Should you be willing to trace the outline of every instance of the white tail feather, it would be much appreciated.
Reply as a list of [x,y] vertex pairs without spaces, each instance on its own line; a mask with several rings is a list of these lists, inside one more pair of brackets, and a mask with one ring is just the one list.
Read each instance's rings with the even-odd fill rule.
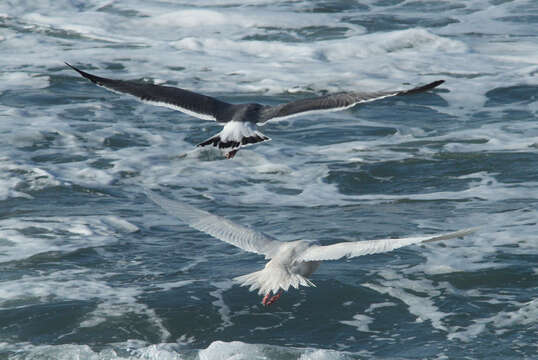
[[249,291],[254,291],[258,289],[258,295],[264,295],[270,293],[276,294],[280,289],[287,291],[290,286],[297,288],[301,285],[306,287],[315,286],[312,282],[303,276],[295,273],[292,273],[281,267],[266,267],[262,270],[258,271],[234,278],[241,286],[249,286]]
[[270,140],[271,139],[255,129],[256,128],[255,124],[249,122],[229,121],[224,127],[222,131],[208,139],[196,145],[200,147],[211,145],[220,149],[225,149],[234,150],[261,142]]

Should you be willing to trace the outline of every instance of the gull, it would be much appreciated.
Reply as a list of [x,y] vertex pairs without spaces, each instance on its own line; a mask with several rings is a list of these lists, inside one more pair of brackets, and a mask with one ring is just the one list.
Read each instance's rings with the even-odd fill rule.
[[328,245],[321,245],[312,241],[302,240],[283,242],[261,232],[235,223],[222,217],[212,214],[185,203],[168,199],[151,191],[146,190],[146,195],[166,212],[175,217],[179,218],[191,227],[241,249],[264,256],[268,261],[262,270],[233,278],[242,286],[248,286],[250,291],[258,290],[258,294],[263,296],[262,304],[267,307],[278,300],[282,294],[290,288],[316,286],[308,277],[316,271],[322,261],[335,260],[391,251],[402,247],[421,243],[432,242],[462,237],[476,231],[476,227],[437,235],[426,235],[394,239],[395,238],[344,242]]
[[257,125],[262,125],[270,121],[277,121],[315,113],[345,110],[359,104],[394,96],[399,96],[420,93],[434,88],[442,84],[445,80],[438,80],[425,85],[406,90],[367,92],[343,92],[317,97],[298,100],[273,106],[254,103],[233,104],[211,97],[180,88],[123,80],[116,80],[92,75],[69,64],[64,63],[85,78],[98,85],[113,91],[132,95],[143,101],[155,105],[167,107],[204,120],[212,120],[224,126],[221,132],[196,145],[200,147],[211,145],[223,150],[227,159],[232,159],[240,148],[267,141],[272,139],[257,130]]

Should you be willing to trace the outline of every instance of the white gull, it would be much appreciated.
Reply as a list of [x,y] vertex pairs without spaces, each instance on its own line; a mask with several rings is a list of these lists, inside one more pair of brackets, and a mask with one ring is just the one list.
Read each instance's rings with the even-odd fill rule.
[[218,239],[244,250],[262,255],[269,260],[262,270],[233,278],[242,286],[248,286],[250,291],[258,290],[258,295],[264,295],[262,304],[266,306],[270,305],[280,298],[283,292],[288,290],[290,286],[296,288],[300,286],[315,286],[308,278],[318,267],[322,261],[356,257],[366,255],[387,252],[406,246],[421,243],[438,241],[461,237],[474,232],[476,228],[471,228],[442,234],[417,236],[405,238],[368,240],[349,242],[343,242],[330,245],[320,245],[313,241],[301,240],[286,242],[281,242],[270,236],[247,227],[232,222],[222,217],[207,212],[182,202],[169,199],[150,191],[146,191],[147,196],[169,214],[180,219],[193,228],[206,233]]

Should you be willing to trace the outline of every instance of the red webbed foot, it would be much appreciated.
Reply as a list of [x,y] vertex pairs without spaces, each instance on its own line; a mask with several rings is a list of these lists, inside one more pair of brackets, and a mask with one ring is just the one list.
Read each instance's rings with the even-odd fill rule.
[[264,297],[262,301],[262,304],[265,306],[269,306],[271,305],[279,299],[283,293],[283,291],[281,291],[277,294],[272,296],[268,292]]

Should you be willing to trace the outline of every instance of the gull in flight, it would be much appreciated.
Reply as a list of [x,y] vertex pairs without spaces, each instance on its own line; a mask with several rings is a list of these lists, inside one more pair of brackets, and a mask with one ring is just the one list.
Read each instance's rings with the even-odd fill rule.
[[262,270],[234,278],[241,286],[248,286],[250,291],[258,290],[258,294],[264,296],[262,302],[263,306],[269,306],[279,299],[281,295],[291,287],[297,288],[301,286],[315,286],[308,278],[318,267],[322,261],[335,260],[391,251],[398,248],[414,244],[444,240],[461,237],[474,232],[477,228],[471,228],[443,234],[420,236],[396,239],[383,239],[336,243],[331,245],[319,245],[312,241],[302,240],[283,242],[255,230],[232,222],[222,217],[214,215],[185,203],[168,199],[159,195],[154,192],[146,191],[147,196],[169,214],[180,219],[193,228],[206,233],[218,239],[244,250],[265,256],[268,261]]
[[269,121],[276,121],[314,113],[337,111],[350,108],[358,104],[395,96],[408,95],[423,92],[434,88],[442,84],[445,80],[437,80],[426,85],[406,90],[383,91],[373,92],[343,92],[312,98],[298,100],[274,106],[264,105],[256,103],[233,104],[219,100],[215,98],[179,88],[131,81],[110,79],[92,75],[66,63],[70,67],[85,78],[98,85],[113,91],[133,95],[141,100],[155,105],[167,107],[204,120],[213,120],[224,126],[222,131],[197,145],[201,147],[211,145],[225,151],[225,157],[229,159],[233,158],[239,149],[243,147],[270,140],[271,139],[257,130],[257,125],[262,125]]

